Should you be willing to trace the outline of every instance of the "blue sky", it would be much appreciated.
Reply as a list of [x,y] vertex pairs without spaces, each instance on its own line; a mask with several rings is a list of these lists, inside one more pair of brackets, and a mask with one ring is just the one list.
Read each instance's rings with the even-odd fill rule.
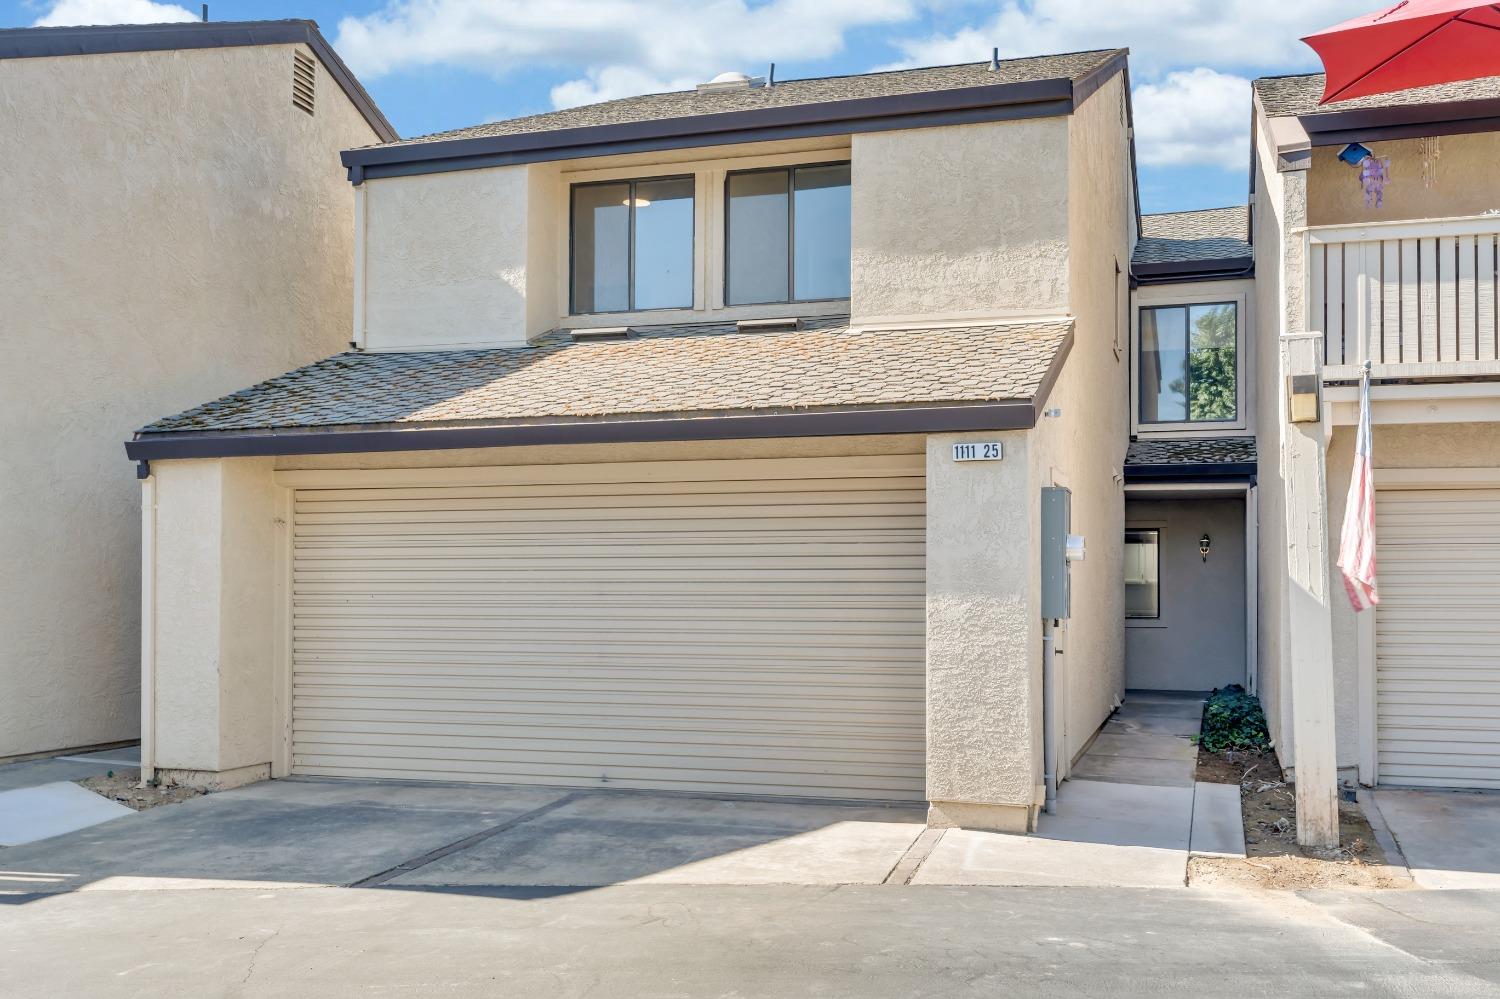
[[[1291,4],[1249,0],[546,0],[210,0],[213,20],[301,17],[314,18],[404,136],[631,94],[684,87],[730,68],[760,74],[773,60],[782,79],[982,60],[996,44],[1004,57],[1119,46],[1130,47],[1143,209],[1149,212],[1233,204],[1245,200],[1250,78],[1316,69],[1316,59],[1297,38],[1378,6],[1371,0],[1304,0]],[[122,23],[194,17],[199,4],[144,0],[0,0],[0,24]]]

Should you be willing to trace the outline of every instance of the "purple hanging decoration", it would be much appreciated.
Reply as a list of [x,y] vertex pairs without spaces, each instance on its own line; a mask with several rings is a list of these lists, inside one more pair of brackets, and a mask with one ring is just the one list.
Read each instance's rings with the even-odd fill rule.
[[1383,207],[1383,191],[1389,179],[1389,169],[1390,161],[1389,157],[1379,158],[1372,155],[1364,158],[1360,163],[1360,178],[1364,194],[1366,207]]

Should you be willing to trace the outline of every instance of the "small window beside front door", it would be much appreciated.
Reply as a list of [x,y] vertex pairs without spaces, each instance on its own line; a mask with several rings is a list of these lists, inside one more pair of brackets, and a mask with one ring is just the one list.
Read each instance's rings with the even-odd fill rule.
[[1155,619],[1159,617],[1159,529],[1130,529],[1125,532],[1124,557],[1125,592],[1125,611],[1127,619]]

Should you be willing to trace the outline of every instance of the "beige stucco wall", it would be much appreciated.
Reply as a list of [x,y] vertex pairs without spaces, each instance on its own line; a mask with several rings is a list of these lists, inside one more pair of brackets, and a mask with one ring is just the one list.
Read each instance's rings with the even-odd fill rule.
[[375,141],[374,133],[320,67],[316,115],[310,116],[290,105],[292,45],[87,56],[0,60],[0,159],[5,163],[0,215],[0,270],[7,290],[0,325],[9,361],[0,366],[0,416],[11,473],[0,487],[0,538],[9,568],[0,598],[0,756],[131,739],[138,733],[138,488],[121,443],[144,423],[335,352],[350,338],[353,193],[337,160],[340,149]]
[[990,314],[1017,311],[1058,314],[1067,310],[1069,270],[1069,124],[1066,118],[1040,119],[861,134],[853,137],[853,211],[851,311],[855,319],[950,313]]
[[1256,431],[1259,468],[1255,493],[1258,524],[1258,626],[1256,684],[1269,729],[1283,764],[1291,765],[1290,690],[1283,669],[1287,654],[1288,610],[1285,485],[1281,468],[1285,402],[1279,352],[1280,335],[1301,329],[1300,291],[1302,280],[1298,262],[1283,257],[1294,256],[1302,241],[1286,235],[1289,228],[1302,224],[1305,207],[1305,173],[1278,173],[1275,148],[1258,107],[1254,119],[1255,145],[1253,208],[1256,283],[1254,342]]
[[[927,775],[932,824],[978,826],[1026,832],[1032,825],[1042,777],[1041,740],[1041,629],[1038,586],[1040,554],[1033,525],[1039,521],[1039,499],[1033,483],[1028,431],[983,434],[931,435],[927,440]],[[1001,441],[1004,459],[997,462],[953,462],[950,455],[954,442]]]
[[1060,707],[1063,712],[1060,754],[1065,769],[1119,702],[1124,692],[1123,553],[1124,500],[1121,476],[1128,439],[1128,268],[1132,229],[1130,158],[1122,111],[1123,81],[1117,77],[1090,96],[1069,119],[1067,284],[1070,311],[1075,317],[1075,342],[1059,380],[1045,404],[1062,414],[1041,420],[1033,465],[1034,486],[1066,485],[1072,492],[1072,531],[1086,537],[1087,559],[1070,567],[1074,616],[1060,636]]
[[477,346],[524,345],[527,335],[529,166],[515,166],[366,180],[364,195],[363,347],[370,350],[434,350]]
[[239,458],[157,462],[147,494],[154,499],[154,542],[141,562],[155,593],[152,627],[154,654],[142,665],[155,692],[153,764],[159,769],[184,772],[226,772],[248,767],[269,767],[272,752],[274,667],[278,640],[276,604],[280,590],[278,554],[286,527],[271,458]]
[[[1343,595],[1340,571],[1336,566],[1339,537],[1346,509],[1347,491],[1353,468],[1354,426],[1339,426],[1334,433],[1327,452],[1329,571],[1338,591],[1331,605],[1335,678],[1337,699],[1336,714],[1338,766],[1353,767],[1358,763],[1359,694],[1357,617]],[[1373,429],[1373,449],[1377,489],[1382,468],[1500,468],[1500,423],[1377,425]]]
[[[1312,166],[1308,176],[1308,225],[1320,225],[1475,215],[1500,208],[1500,189],[1495,182],[1495,164],[1500,161],[1500,131],[1443,137],[1426,140],[1414,138],[1366,143],[1375,156],[1390,160],[1382,206],[1366,205],[1359,169],[1340,162],[1336,157],[1343,146],[1316,147],[1313,151]],[[1427,153],[1435,147],[1435,159]]]

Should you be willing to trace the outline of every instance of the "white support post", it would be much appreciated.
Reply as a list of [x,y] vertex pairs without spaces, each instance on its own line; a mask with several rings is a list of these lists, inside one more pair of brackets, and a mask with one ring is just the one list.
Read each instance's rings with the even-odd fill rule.
[[[1324,431],[1322,423],[1293,423],[1282,419],[1282,468],[1286,505],[1289,632],[1286,644],[1292,701],[1292,730],[1295,758],[1298,843],[1325,849],[1339,845],[1335,727],[1335,689],[1333,669]],[[1323,349],[1319,334],[1301,334],[1282,337],[1281,364],[1283,375],[1319,374]]]

